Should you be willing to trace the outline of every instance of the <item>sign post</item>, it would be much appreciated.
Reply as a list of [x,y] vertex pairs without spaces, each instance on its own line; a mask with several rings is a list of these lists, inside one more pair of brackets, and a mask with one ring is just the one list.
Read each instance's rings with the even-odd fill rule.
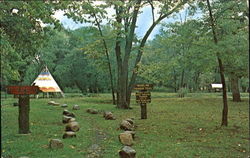
[[37,86],[8,86],[7,89],[7,93],[17,95],[19,96],[19,103],[18,101],[19,109],[19,114],[18,118],[19,128],[19,134],[26,134],[30,133],[29,126],[29,120],[30,102],[29,98],[30,99],[29,95],[32,94],[38,94],[39,90],[39,87]]
[[136,92],[136,102],[139,103],[140,103],[141,111],[141,119],[147,119],[147,103],[150,103],[151,101],[151,93],[147,91],[153,89],[153,85],[151,84],[137,84],[134,86],[134,90],[139,90],[139,92]]

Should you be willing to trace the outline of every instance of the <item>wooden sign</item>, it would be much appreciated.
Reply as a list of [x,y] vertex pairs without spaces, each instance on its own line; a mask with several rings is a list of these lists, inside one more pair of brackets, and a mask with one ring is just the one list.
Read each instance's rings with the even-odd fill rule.
[[136,102],[139,103],[140,103],[141,109],[141,119],[147,119],[147,103],[150,103],[151,101],[151,93],[146,90],[152,90],[153,88],[153,84],[135,84],[134,86],[134,90],[139,90],[139,92],[136,92]]
[[37,86],[7,86],[7,93],[12,94],[19,95],[23,95],[38,94],[39,92],[39,87]]
[[153,84],[135,84],[134,86],[134,90],[152,90],[153,88]]
[[139,103],[151,103],[151,96],[150,92],[145,92],[141,91],[143,92],[136,92],[136,102]]

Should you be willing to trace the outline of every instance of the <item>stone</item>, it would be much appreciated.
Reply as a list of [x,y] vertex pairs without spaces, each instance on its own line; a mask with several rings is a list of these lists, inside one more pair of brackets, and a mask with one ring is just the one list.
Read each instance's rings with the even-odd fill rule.
[[71,117],[75,117],[75,114],[71,112],[67,111],[69,110],[64,109],[63,114],[63,115]]
[[132,148],[128,146],[124,146],[119,152],[119,154],[120,158],[135,158],[136,154],[136,151]]
[[59,103],[54,102],[56,101],[49,101],[48,103],[49,105],[58,106],[61,104]]
[[127,131],[133,131],[134,128],[133,125],[128,122],[129,121],[123,120],[120,125],[120,129]]
[[91,109],[89,108],[85,111],[88,113],[90,113]]
[[78,105],[73,105],[73,108],[71,109],[76,110],[80,110],[80,106]]
[[134,125],[134,120],[130,118],[128,118],[124,120],[128,121],[131,125]]
[[65,123],[63,124],[76,121],[76,119],[72,117],[63,115],[62,123]]
[[53,103],[55,104],[51,104],[54,106],[60,106],[60,103]]
[[92,109],[90,113],[93,114],[98,114],[98,110],[96,109]]
[[113,116],[112,112],[104,112],[103,117],[107,120],[114,120],[117,119]]
[[63,142],[59,139],[51,139],[49,143],[49,147],[52,149],[56,149],[63,148],[64,144],[63,146]]
[[71,131],[66,131],[63,135],[63,139],[67,138],[71,138],[76,137],[76,133]]
[[133,141],[132,134],[131,133],[127,133],[123,132],[124,133],[120,133],[119,136],[119,140],[123,145],[132,146],[133,145]]
[[76,122],[76,119],[75,118],[71,118],[69,121],[69,123],[72,122]]
[[67,104],[63,104],[62,103],[61,107],[65,108],[69,106]]
[[70,122],[66,125],[65,130],[67,131],[71,131],[75,132],[79,131],[80,127],[78,123],[79,122]]
[[52,105],[56,102],[54,101],[49,101],[48,104],[50,105]]
[[135,131],[124,131],[124,133],[132,134],[131,135],[134,140],[135,138]]
[[98,114],[98,110],[89,108],[85,111],[91,114]]

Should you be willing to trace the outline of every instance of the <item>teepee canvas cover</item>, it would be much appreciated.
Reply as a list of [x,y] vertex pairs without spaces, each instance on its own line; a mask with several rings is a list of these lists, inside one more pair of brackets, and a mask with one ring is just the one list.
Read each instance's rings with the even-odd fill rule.
[[38,86],[41,91],[45,93],[58,93],[59,91],[64,98],[64,95],[62,91],[58,85],[49,71],[47,67],[39,74],[39,75],[32,84],[33,85]]

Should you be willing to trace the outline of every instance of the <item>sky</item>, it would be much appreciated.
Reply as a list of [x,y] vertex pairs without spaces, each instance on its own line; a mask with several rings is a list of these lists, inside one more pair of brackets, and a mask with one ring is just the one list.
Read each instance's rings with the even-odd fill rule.
[[[151,8],[150,6],[146,6],[144,7],[143,7],[141,11],[142,11],[141,14],[139,14],[137,21],[137,27],[135,31],[136,35],[140,38],[142,38],[145,33],[152,23],[152,17]],[[63,15],[65,13],[62,11],[57,11],[54,16],[56,19],[60,20],[60,21],[65,28],[69,29],[74,30],[81,27],[86,26],[92,26],[92,24],[88,23],[77,23]],[[169,17],[163,20],[162,23],[172,23],[180,20],[179,16],[184,17],[185,15],[185,9],[188,7],[184,7],[177,15],[177,18],[172,16]],[[152,32],[149,37],[149,40],[152,40],[155,36],[155,35],[159,34],[159,33],[161,26],[162,25],[157,25]],[[110,8],[107,10],[109,15],[110,16],[116,12],[111,8]],[[200,18],[201,16],[201,14],[197,14],[193,17],[190,18]],[[157,17],[157,13],[155,16]]]

